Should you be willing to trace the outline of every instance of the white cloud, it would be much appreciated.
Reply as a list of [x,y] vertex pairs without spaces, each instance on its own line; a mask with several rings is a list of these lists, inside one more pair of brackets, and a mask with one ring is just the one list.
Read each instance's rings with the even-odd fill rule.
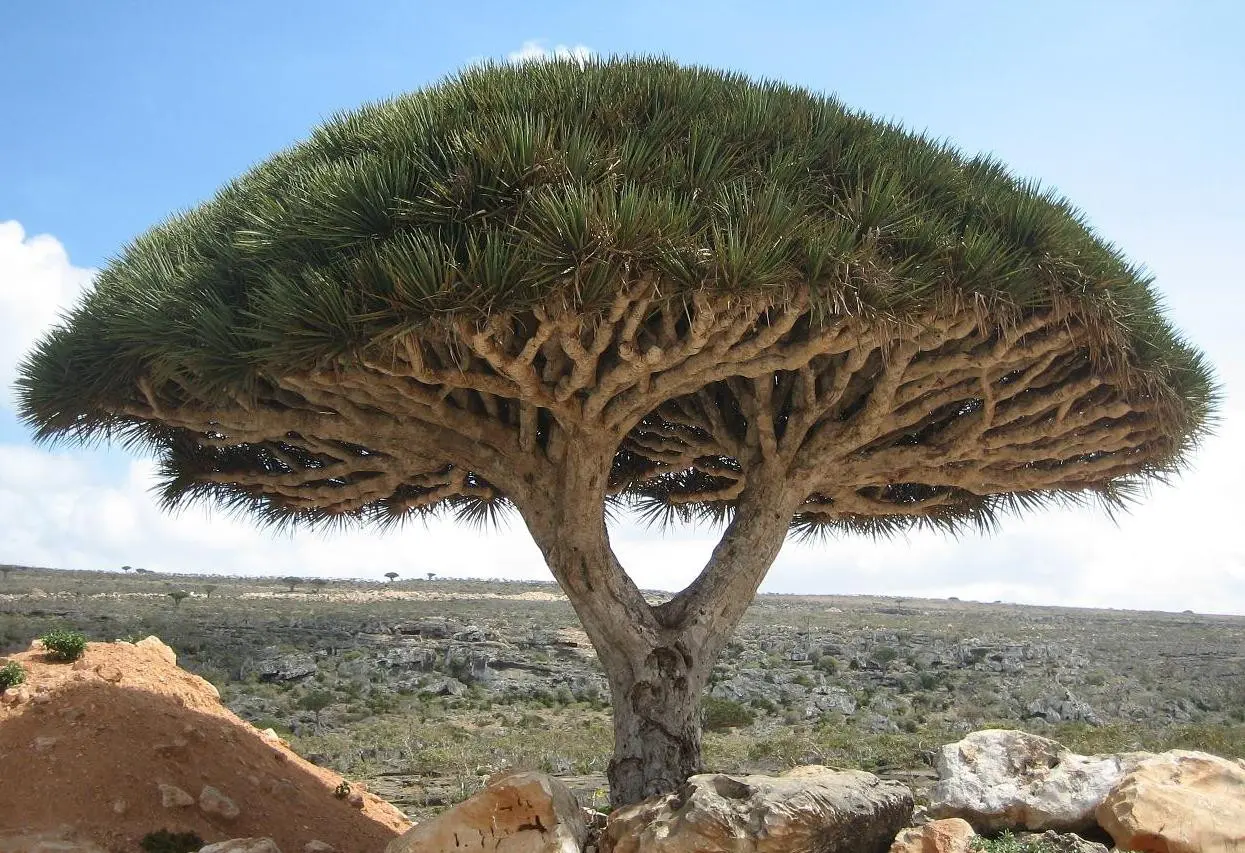
[[96,271],[73,266],[61,242],[49,235],[28,236],[21,224],[15,221],[0,221],[0,383],[4,384],[0,398],[0,408],[13,408],[12,388],[18,362],[40,333],[56,321],[60,312],[73,305],[94,276]]
[[[1053,511],[1007,522],[998,536],[956,541],[932,535],[879,543],[858,539],[833,540],[816,546],[788,543],[762,589],[775,592],[887,594],[1105,607],[1245,613],[1245,541],[1240,536],[1239,485],[1245,478],[1245,406],[1230,396],[1219,435],[1207,441],[1189,474],[1171,487],[1163,487],[1117,525],[1093,511]],[[482,535],[442,520],[383,535],[372,531],[281,536],[198,506],[173,515],[162,511],[153,496],[154,464],[113,453],[45,450],[14,442],[0,445],[0,562],[84,569],[113,569],[125,564],[169,571],[380,578],[387,570],[414,577],[432,570],[443,576],[550,579],[540,555],[518,518],[502,531]],[[0,375],[9,386],[17,358],[89,282],[93,271],[73,266],[60,243],[50,236],[28,237],[17,222],[0,223]],[[714,546],[714,532],[681,530],[664,536],[627,522],[611,531],[620,560],[644,588],[676,588],[689,582]],[[1230,385],[1241,381],[1239,349],[1225,341],[1218,360]]]
[[524,42],[518,50],[510,52],[507,56],[508,60],[513,63],[519,63],[536,61],[569,60],[582,64],[588,61],[592,56],[592,50],[583,44],[577,44],[573,46],[558,44],[546,49],[542,40],[529,40]]

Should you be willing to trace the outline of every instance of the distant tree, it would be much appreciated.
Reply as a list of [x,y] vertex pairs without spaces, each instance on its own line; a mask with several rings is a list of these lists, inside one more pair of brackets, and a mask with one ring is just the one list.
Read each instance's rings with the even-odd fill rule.
[[314,712],[316,724],[319,725],[320,721],[320,713],[326,708],[334,703],[334,697],[331,692],[320,690],[307,693],[298,700],[298,707],[303,710]]
[[206,597],[210,598],[213,593],[217,590],[218,586],[215,584],[208,584],[203,587],[203,589]]
[[293,592],[296,586],[303,584],[303,579],[298,577],[289,576],[282,579],[282,582],[288,585],[289,591]]
[[175,607],[180,608],[181,602],[192,595],[184,590],[174,590],[166,594],[175,602]]
[[399,577],[398,573],[390,571],[392,572],[388,572],[384,575],[391,583]]
[[317,592],[323,593],[328,583],[328,579],[318,577],[312,579],[310,582]]
[[6,581],[10,574],[14,569],[16,567],[9,565],[0,566],[0,576],[1,574]]
[[427,572],[427,578],[430,582],[431,581],[436,577],[436,573],[434,572]]
[[128,573],[133,569],[130,565],[124,565],[121,567],[123,572]]
[[[991,529],[1004,514],[1072,500],[1123,507],[1145,482],[1178,471],[1210,421],[1218,399],[1209,362],[1167,322],[1151,279],[1092,231],[1071,204],[984,156],[972,156],[800,88],[653,59],[480,66],[428,89],[336,118],[309,139],[232,182],[203,207],[157,225],[101,271],[94,290],[37,344],[18,372],[20,412],[41,438],[117,438],[159,457],[165,506],[207,498],[279,526],[356,521],[389,528],[409,516],[444,511],[477,525],[517,511],[588,633],[612,688],[615,744],[608,774],[616,806],[675,789],[701,768],[701,703],[714,663],[788,537]],[[609,538],[609,517],[627,508],[656,523],[717,522],[722,539],[689,587],[652,604],[620,565]]]
[[134,570],[136,574],[144,574],[142,575],[154,574],[151,570],[143,568],[138,568]]

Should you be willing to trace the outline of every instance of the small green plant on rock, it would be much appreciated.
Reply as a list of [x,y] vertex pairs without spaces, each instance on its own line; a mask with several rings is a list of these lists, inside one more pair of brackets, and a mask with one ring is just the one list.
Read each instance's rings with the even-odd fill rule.
[[345,799],[351,794],[351,786],[346,780],[342,780],[334,789],[334,796],[339,799]]
[[146,853],[194,853],[204,846],[204,840],[194,832],[173,833],[166,829],[162,829],[146,835],[140,842],[141,849]]
[[26,673],[23,667],[17,661],[6,661],[0,667],[0,692],[22,683],[26,680]]
[[75,661],[83,654],[86,644],[86,637],[80,632],[64,629],[55,629],[45,634],[40,638],[49,658],[56,661],[69,662]]

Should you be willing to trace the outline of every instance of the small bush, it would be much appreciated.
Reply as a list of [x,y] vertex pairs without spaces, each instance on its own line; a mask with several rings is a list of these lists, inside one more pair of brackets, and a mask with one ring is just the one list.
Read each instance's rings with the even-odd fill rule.
[[731,728],[750,725],[754,721],[755,717],[751,709],[746,706],[732,700],[706,696],[702,702],[703,720],[703,728],[707,731],[719,731]]
[[166,829],[162,829],[155,832],[150,833],[141,840],[140,845],[144,853],[194,853],[204,846],[204,840],[194,832],[173,833]]
[[26,674],[24,669],[17,661],[6,661],[0,668],[0,692],[24,682],[26,678]]
[[65,662],[70,662],[78,659],[83,654],[86,644],[86,638],[82,633],[65,629],[58,629],[47,632],[41,639],[42,644],[47,650],[48,656],[53,660]]
[[350,785],[347,781],[343,780],[334,788],[334,796],[339,799],[344,799],[348,797],[352,790]]

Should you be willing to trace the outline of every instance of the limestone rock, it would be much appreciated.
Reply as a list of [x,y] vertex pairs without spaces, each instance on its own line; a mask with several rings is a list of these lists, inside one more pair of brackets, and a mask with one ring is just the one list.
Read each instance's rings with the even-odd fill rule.
[[205,785],[202,789],[198,802],[201,810],[206,814],[219,816],[227,820],[235,819],[240,813],[240,809],[233,800],[214,787]]
[[322,841],[313,839],[305,844],[303,848],[303,853],[336,853],[336,849],[331,845]]
[[135,644],[137,648],[147,649],[155,652],[167,661],[170,665],[176,665],[177,658],[175,653],[172,648],[162,642],[158,637],[152,636],[148,636]]
[[317,662],[312,655],[305,653],[295,653],[275,656],[259,661],[256,665],[256,671],[260,680],[264,682],[283,682],[300,680],[315,674],[317,670]]
[[780,776],[703,774],[691,777],[678,791],[613,812],[601,839],[601,853],[829,853],[869,853],[885,851],[898,830],[907,825],[913,809],[913,796],[905,786],[859,771],[837,771],[819,766],[800,767]]
[[197,853],[282,853],[272,838],[264,838],[244,838],[234,839],[213,843],[201,848]]
[[176,786],[159,782],[158,787],[163,808],[178,808],[191,806],[195,803],[195,799],[188,793],[182,789]]
[[934,821],[901,831],[890,847],[890,853],[969,853],[973,848],[973,840],[977,837],[971,825],[958,817]]
[[1150,853],[1245,853],[1245,761],[1227,759],[1199,752],[1173,750],[1144,761],[1126,774],[1097,810],[1098,823],[1113,837],[1118,849],[1146,851]]
[[32,694],[29,688],[23,685],[18,685],[4,690],[0,696],[0,700],[3,704],[16,706],[28,702],[31,698]]
[[1020,731],[986,730],[969,734],[963,740],[943,747],[937,765],[939,780],[931,792],[929,814],[936,818],[961,817],[981,833],[1007,829],[1078,831],[1095,826],[1095,810],[1126,772],[1148,754],[1140,753],[1088,757],[1073,753],[1056,742]]
[[504,853],[579,853],[586,834],[582,814],[572,794],[556,779],[538,772],[518,772],[500,778],[478,793],[430,821],[416,826],[388,844],[385,853],[423,853],[485,851]]

